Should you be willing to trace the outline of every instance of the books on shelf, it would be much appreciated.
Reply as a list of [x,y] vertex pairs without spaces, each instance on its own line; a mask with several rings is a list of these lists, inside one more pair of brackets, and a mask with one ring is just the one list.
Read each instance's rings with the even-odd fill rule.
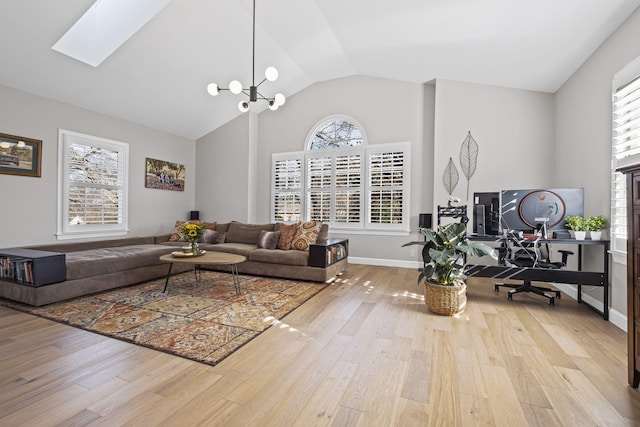
[[347,249],[345,243],[336,244],[326,248],[326,265],[332,264],[346,257],[347,255]]
[[29,283],[34,283],[33,275],[32,260],[27,258],[0,256],[0,279],[6,279]]

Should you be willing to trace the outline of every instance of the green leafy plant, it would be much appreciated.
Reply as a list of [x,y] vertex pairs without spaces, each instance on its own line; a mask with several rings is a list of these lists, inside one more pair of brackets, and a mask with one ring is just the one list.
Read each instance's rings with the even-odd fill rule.
[[497,260],[496,250],[481,242],[470,241],[467,237],[466,224],[462,223],[452,223],[440,227],[436,230],[421,228],[421,233],[425,238],[425,242],[409,242],[402,246],[417,245],[424,245],[422,252],[424,267],[418,278],[419,286],[424,279],[431,283],[451,286],[464,278],[464,270],[470,258],[488,255]]
[[594,231],[601,231],[608,228],[609,224],[608,219],[603,215],[598,215],[596,216],[589,216],[586,220],[586,224],[587,230]]
[[587,220],[581,216],[568,216],[565,221],[566,221],[566,227],[572,230],[577,231],[587,231]]

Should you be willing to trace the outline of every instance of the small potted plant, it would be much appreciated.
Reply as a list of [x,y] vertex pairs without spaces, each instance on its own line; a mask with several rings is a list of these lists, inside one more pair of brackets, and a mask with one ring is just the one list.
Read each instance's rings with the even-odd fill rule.
[[424,267],[418,278],[418,286],[425,282],[425,302],[431,311],[438,314],[453,315],[462,312],[466,305],[466,287],[464,270],[470,258],[488,255],[497,260],[496,251],[489,246],[480,242],[470,241],[467,237],[466,223],[452,223],[440,227],[436,230],[421,228],[421,233],[425,238],[425,242],[410,242],[402,246],[407,246],[416,244],[423,245],[422,256],[424,263]]
[[574,235],[576,240],[584,240],[586,236],[587,226],[587,221],[584,217],[580,216],[568,216],[566,219],[566,227],[569,229],[574,231]]
[[608,228],[609,224],[607,218],[603,215],[598,215],[596,216],[589,216],[586,220],[587,229],[590,234],[590,238],[593,240],[600,240],[602,235],[602,231],[607,228]]

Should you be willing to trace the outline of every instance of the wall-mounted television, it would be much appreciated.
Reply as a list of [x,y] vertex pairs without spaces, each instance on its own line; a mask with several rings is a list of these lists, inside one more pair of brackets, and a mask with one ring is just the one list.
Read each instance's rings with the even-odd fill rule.
[[542,224],[547,223],[547,230],[566,230],[565,220],[567,216],[584,216],[584,188],[563,188],[556,189],[502,190],[501,195],[501,223],[502,229],[522,231],[526,233],[531,233],[540,228]]

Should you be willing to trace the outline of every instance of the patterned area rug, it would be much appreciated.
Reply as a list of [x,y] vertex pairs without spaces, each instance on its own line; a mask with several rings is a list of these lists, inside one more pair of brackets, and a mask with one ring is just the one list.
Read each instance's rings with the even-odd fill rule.
[[241,295],[236,296],[232,275],[220,272],[202,271],[200,282],[196,282],[192,271],[170,277],[167,293],[163,293],[164,278],[41,307],[33,307],[0,299],[0,304],[69,325],[211,365],[216,364],[265,330],[313,296],[325,288],[328,284],[248,276],[240,276]]

